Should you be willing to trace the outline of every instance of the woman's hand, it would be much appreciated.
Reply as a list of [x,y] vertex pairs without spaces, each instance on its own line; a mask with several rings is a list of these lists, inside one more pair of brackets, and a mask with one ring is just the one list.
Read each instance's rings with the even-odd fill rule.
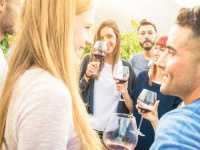
[[158,99],[155,103],[153,108],[152,111],[144,113],[143,114],[141,110],[138,106],[138,104],[136,105],[136,109],[137,109],[139,114],[140,114],[146,119],[150,121],[154,129],[155,132],[156,128],[156,127],[159,120],[158,115],[157,108],[158,110],[159,101]]
[[128,85],[128,81],[121,83],[119,80],[115,80],[116,88],[117,92],[118,91],[122,94],[126,93],[127,91]]
[[85,74],[90,77],[91,76],[99,69],[100,62],[89,62],[87,66],[86,73]]

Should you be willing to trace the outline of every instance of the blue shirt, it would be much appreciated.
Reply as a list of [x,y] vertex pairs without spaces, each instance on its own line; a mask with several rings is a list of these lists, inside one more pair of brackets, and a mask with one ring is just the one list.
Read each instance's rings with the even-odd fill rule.
[[[151,90],[157,93],[157,99],[161,101],[160,102],[158,108],[158,116],[159,118],[166,113],[171,110],[175,108],[179,105],[182,100],[179,98],[174,96],[166,95],[162,94],[160,91],[160,84],[155,83],[153,82],[151,87],[149,84],[149,78],[148,71],[142,71],[138,76],[136,79],[135,85],[134,89],[131,94],[131,97],[134,101],[134,105],[138,104],[137,103],[137,98],[142,90],[145,89]],[[151,124],[148,120],[144,119],[141,126],[140,130],[144,135],[145,133],[145,137],[139,136],[138,143],[135,149],[136,150],[149,150],[149,149],[152,144],[154,140],[154,136],[155,134],[153,128]],[[136,108],[134,108],[134,115],[136,119],[137,124],[138,126],[141,118],[141,117]]]
[[191,104],[183,107],[182,108],[178,108],[164,115],[159,122],[156,131],[155,140],[150,149],[151,150],[163,150],[167,149],[172,150],[200,150],[200,99],[197,100]]

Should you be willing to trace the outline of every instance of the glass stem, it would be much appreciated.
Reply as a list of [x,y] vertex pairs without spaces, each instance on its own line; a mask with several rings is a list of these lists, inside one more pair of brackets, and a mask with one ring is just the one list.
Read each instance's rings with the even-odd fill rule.
[[143,116],[141,116],[140,122],[138,127],[138,131],[140,131],[140,128],[143,120]]

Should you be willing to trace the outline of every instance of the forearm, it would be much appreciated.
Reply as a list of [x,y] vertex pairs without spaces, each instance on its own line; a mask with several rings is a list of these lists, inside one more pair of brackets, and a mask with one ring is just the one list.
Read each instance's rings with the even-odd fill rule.
[[156,129],[159,119],[157,118],[156,120],[151,122],[151,124],[154,130],[155,133]]
[[80,78],[79,87],[81,91],[81,92],[85,91],[85,90],[89,83],[89,77],[88,77],[85,75]]
[[132,99],[131,99],[129,94],[127,90],[126,91],[121,93],[123,97],[126,107],[129,109],[130,113],[132,113],[134,108]]

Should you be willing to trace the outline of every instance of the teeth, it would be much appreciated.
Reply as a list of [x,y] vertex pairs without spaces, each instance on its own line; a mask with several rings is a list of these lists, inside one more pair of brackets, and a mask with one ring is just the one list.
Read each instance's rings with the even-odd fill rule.
[[163,76],[162,80],[163,79],[164,81],[167,77],[168,76]]

